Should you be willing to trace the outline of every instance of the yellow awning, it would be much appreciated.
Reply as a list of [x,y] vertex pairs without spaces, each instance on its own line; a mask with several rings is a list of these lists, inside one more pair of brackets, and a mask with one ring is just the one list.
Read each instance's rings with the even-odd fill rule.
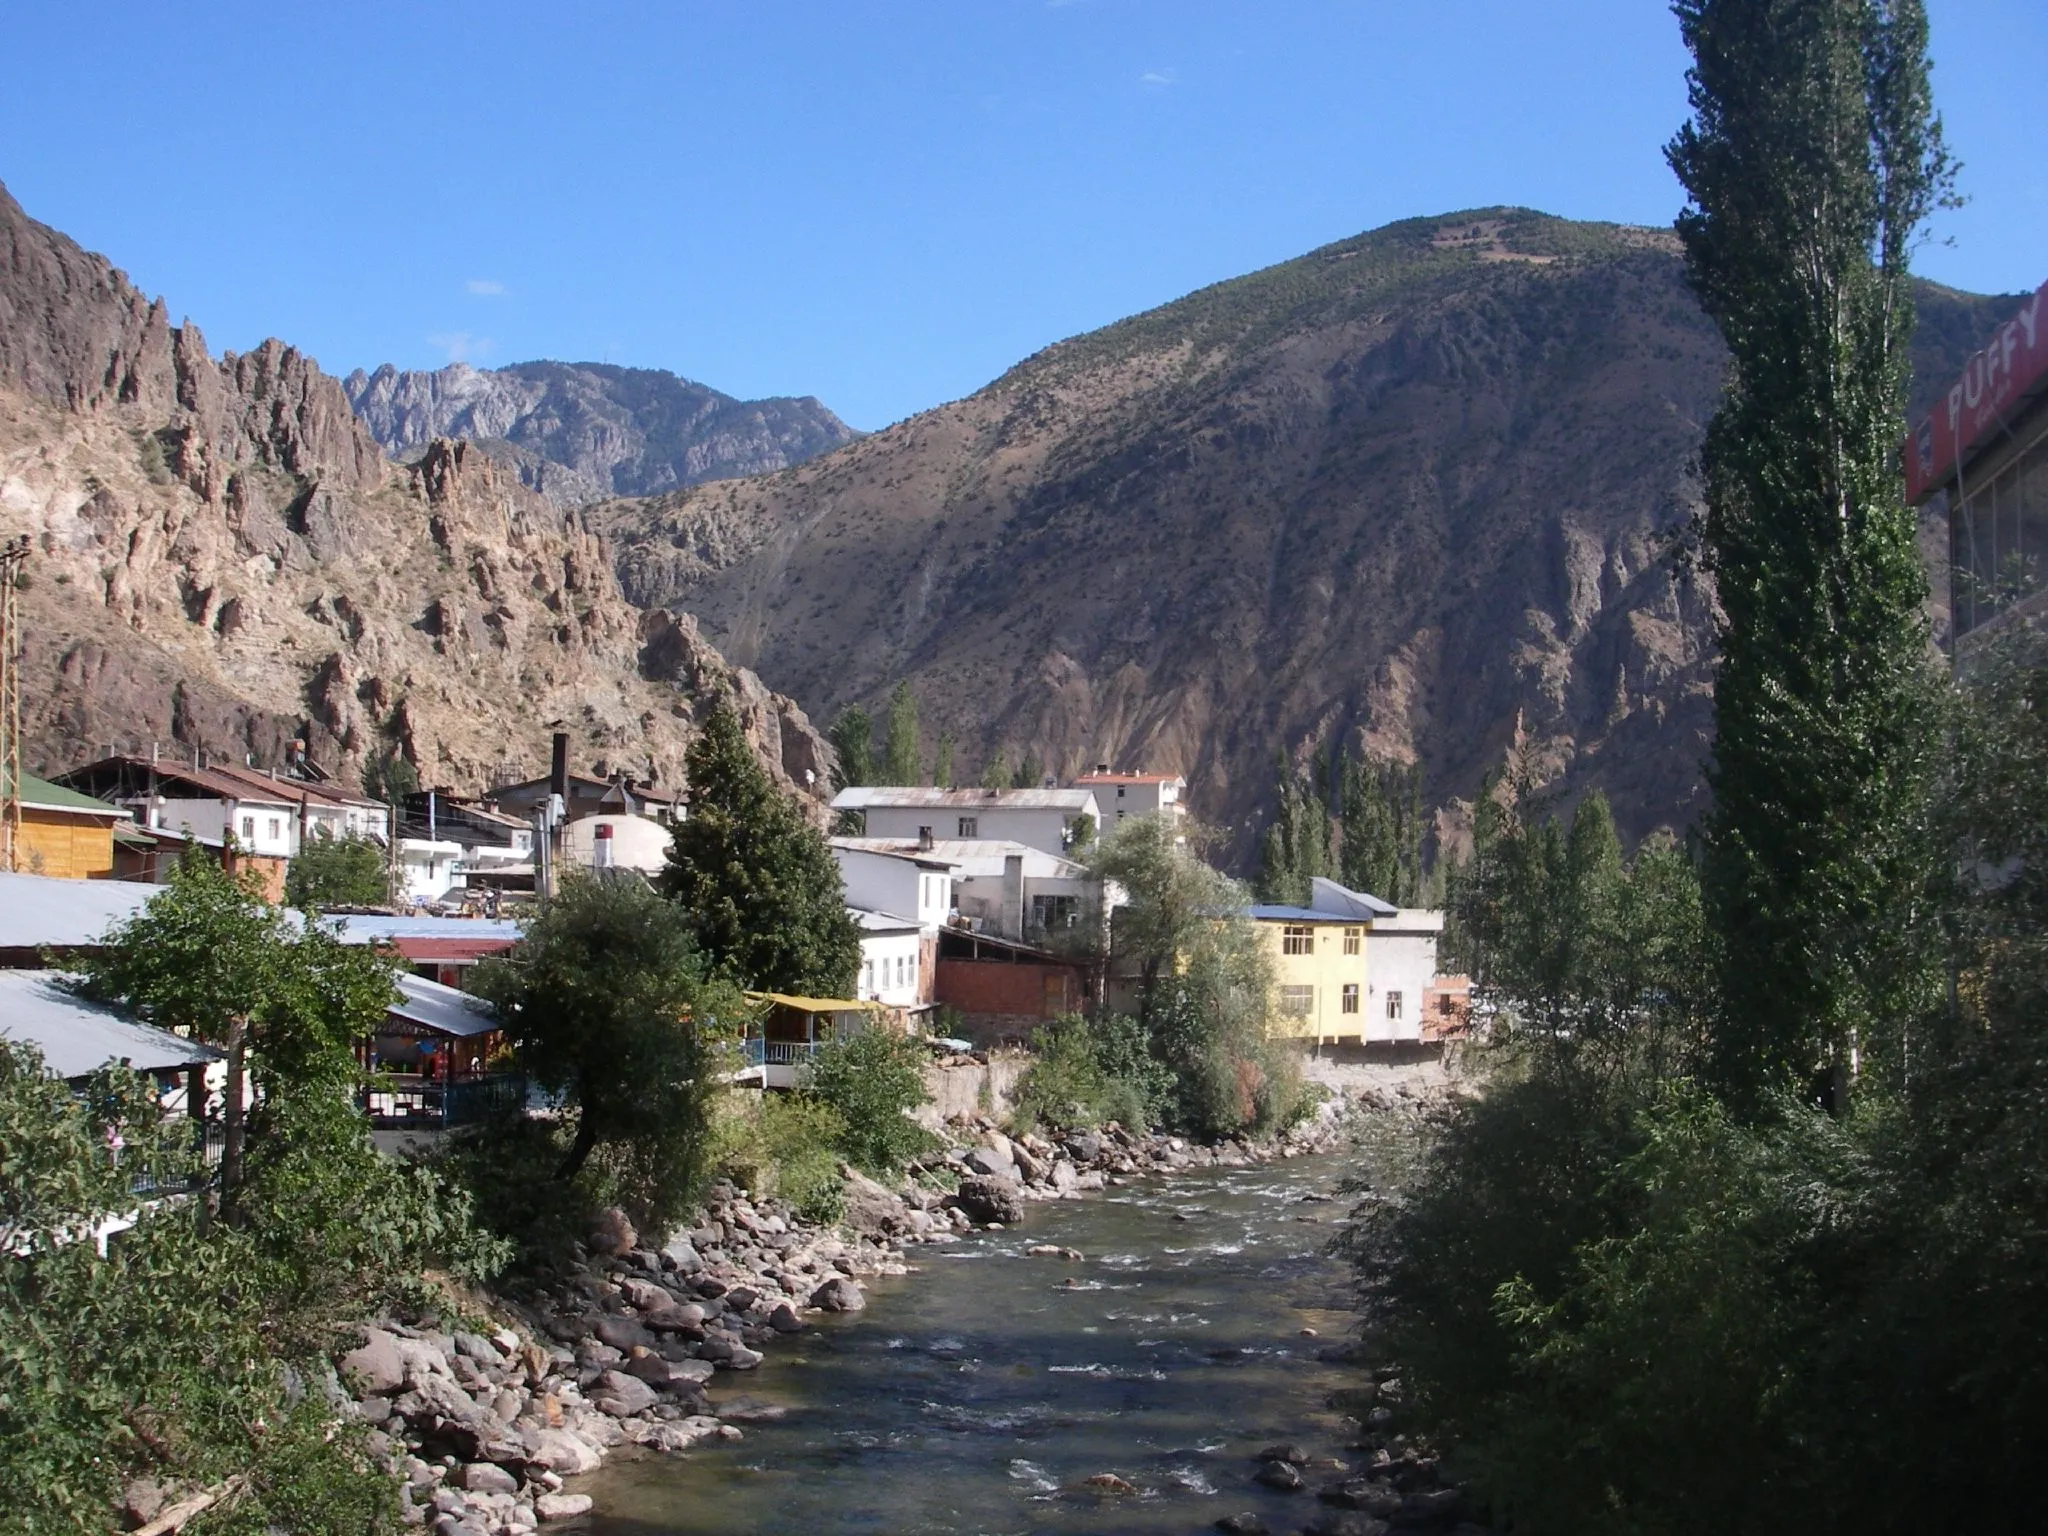
[[809,997],[787,994],[750,992],[746,995],[751,999],[781,1005],[804,1013],[833,1013],[849,1011],[882,1011],[884,1005],[868,1001]]

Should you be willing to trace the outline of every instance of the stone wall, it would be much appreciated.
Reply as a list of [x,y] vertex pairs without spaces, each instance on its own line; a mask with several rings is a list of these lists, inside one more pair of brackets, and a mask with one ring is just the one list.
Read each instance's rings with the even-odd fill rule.
[[916,1112],[919,1122],[936,1131],[948,1119],[986,1115],[999,1119],[1011,1109],[1016,1085],[1031,1062],[1029,1054],[1019,1051],[1000,1051],[985,1057],[958,1057],[932,1063],[925,1068],[924,1079],[930,1100]]

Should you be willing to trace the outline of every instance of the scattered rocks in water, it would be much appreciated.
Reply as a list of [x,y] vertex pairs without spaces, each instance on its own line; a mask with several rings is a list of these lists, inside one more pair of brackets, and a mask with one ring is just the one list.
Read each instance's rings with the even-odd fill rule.
[[1215,1528],[1232,1536],[1267,1536],[1268,1528],[1262,1518],[1255,1512],[1247,1511],[1222,1517],[1214,1522]]
[[1255,1453],[1251,1459],[1263,1462],[1279,1462],[1294,1466],[1308,1465],[1312,1458],[1311,1453],[1298,1443],[1286,1442],[1272,1445]]
[[1082,1480],[1079,1487],[1095,1494],[1111,1496],[1127,1496],[1136,1494],[1138,1490],[1135,1485],[1114,1473],[1105,1472],[1092,1475]]
[[1268,1460],[1254,1475],[1254,1481],[1274,1490],[1284,1492],[1294,1492],[1303,1489],[1305,1481],[1301,1472],[1295,1465],[1283,1460]]
[[1051,1244],[1033,1244],[1025,1249],[1026,1256],[1041,1257],[1053,1257],[1069,1262],[1081,1262],[1084,1258],[1083,1252],[1075,1248]]
[[822,1283],[812,1294],[808,1303],[813,1307],[830,1312],[843,1313],[859,1311],[866,1307],[866,1299],[863,1290],[855,1281],[843,1276],[835,1276]]

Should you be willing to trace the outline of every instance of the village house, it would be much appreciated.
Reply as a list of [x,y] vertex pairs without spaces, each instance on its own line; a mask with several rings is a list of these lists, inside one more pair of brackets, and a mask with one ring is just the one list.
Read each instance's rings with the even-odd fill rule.
[[532,890],[533,829],[529,824],[470,797],[455,796],[440,788],[409,794],[399,820],[399,900],[408,903],[436,903],[461,890],[495,884],[493,877],[514,871],[524,873],[523,887],[515,877],[509,887]]
[[1181,831],[1186,817],[1186,780],[1180,776],[1143,773],[1112,773],[1106,764],[1099,764],[1094,772],[1073,778],[1071,787],[1088,791],[1097,801],[1105,833],[1129,818],[1149,815],[1167,817],[1176,829],[1176,841],[1185,839]]
[[[125,845],[138,840],[133,820],[126,810],[27,773],[21,776],[19,840],[13,854],[17,870],[69,879],[109,879],[116,873],[117,844]],[[0,792],[5,788],[4,769],[0,769]]]
[[835,811],[862,815],[865,838],[898,842],[942,842],[1007,841],[1057,857],[1079,843],[1091,842],[1100,829],[1101,813],[1094,795],[1085,789],[944,789],[919,787],[853,786],[841,791],[831,803]]
[[1256,904],[1248,911],[1273,959],[1276,985],[1273,1035],[1322,1045],[1421,1041],[1430,993],[1438,989],[1437,947],[1443,926],[1442,912],[1401,908],[1317,876],[1307,906]]

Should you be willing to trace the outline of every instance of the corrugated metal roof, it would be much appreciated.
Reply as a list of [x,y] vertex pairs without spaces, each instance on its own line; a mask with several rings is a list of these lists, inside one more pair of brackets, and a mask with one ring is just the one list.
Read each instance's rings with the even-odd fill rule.
[[223,1060],[221,1053],[207,1046],[146,1025],[108,1007],[80,998],[62,985],[59,974],[48,970],[0,971],[0,1038],[37,1047],[50,1071],[65,1079],[80,1078],[115,1060],[124,1061],[139,1071],[164,1071]]
[[396,979],[401,999],[387,1010],[393,1015],[443,1035],[466,1038],[487,1033],[498,1027],[493,1007],[487,1002],[431,980],[402,973]]
[[516,941],[521,935],[521,923],[507,919],[455,918],[404,915],[348,914],[331,919],[340,925],[343,941],[353,943],[380,941],[443,939],[467,941]]
[[1071,783],[1076,786],[1099,784],[1184,784],[1185,780],[1179,775],[1140,773],[1089,773],[1075,776]]
[[1255,904],[1246,909],[1248,915],[1257,920],[1302,923],[1322,923],[1364,926],[1370,919],[1359,915],[1338,913],[1282,904]]
[[68,879],[30,874],[0,872],[0,949],[85,946],[97,944],[110,927],[135,915],[163,886],[138,882]]
[[882,809],[1041,810],[1085,811],[1096,803],[1091,792],[1079,789],[1018,789],[993,791],[982,789],[941,789],[925,787],[853,786],[841,791],[832,802],[833,809],[850,810]]
[[870,1012],[882,1011],[881,1003],[857,1000],[821,998],[772,993],[747,993],[749,998],[773,1003],[807,1013]]
[[[82,814],[127,820],[132,819],[128,810],[24,772],[22,776],[22,804],[27,808]],[[4,793],[7,777],[4,767],[0,767],[0,793]]]
[[868,932],[878,933],[913,932],[920,931],[921,925],[914,920],[878,911],[849,907],[847,911],[858,927]]

